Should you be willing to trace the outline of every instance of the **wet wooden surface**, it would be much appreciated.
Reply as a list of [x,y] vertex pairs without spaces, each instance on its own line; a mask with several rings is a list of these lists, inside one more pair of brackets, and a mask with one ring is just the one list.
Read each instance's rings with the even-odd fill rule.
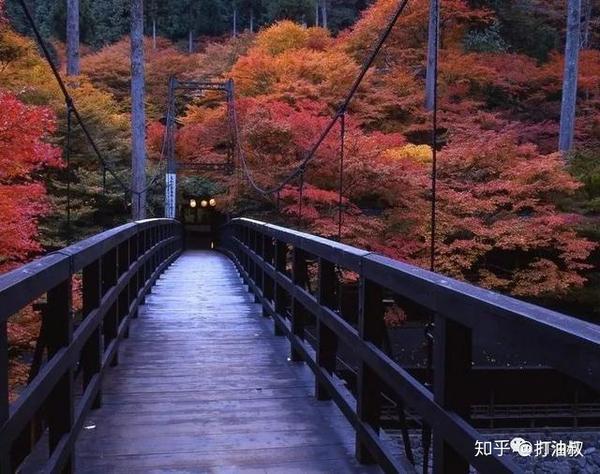
[[377,468],[361,466],[354,461],[354,433],[333,402],[319,402],[313,397],[314,381],[311,371],[304,364],[290,362],[287,338],[273,336],[272,322],[265,318],[242,282],[234,266],[226,257],[211,251],[186,252],[161,277],[131,327],[130,336],[121,346],[119,365],[109,371],[104,384],[103,408],[92,412],[77,443],[76,471],[92,473],[171,472],[256,472],[264,473],[357,472],[378,472]]

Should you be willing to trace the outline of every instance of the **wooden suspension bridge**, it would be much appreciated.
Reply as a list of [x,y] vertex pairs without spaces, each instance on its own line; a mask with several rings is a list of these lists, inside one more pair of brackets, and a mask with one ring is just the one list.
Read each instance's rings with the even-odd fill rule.
[[[250,219],[234,219],[220,229],[214,243],[217,250],[185,250],[181,223],[168,219],[154,219],[123,225],[44,257],[0,277],[0,472],[265,472],[413,472],[419,469],[391,439],[382,415],[384,403],[412,410],[433,433],[432,454],[434,472],[467,473],[472,466],[480,472],[521,472],[508,457],[476,456],[475,442],[483,438],[470,419],[474,409],[470,395],[479,389],[473,373],[473,339],[490,334],[506,351],[528,349],[547,365],[597,395],[600,390],[600,332],[594,325],[333,241]],[[425,381],[418,379],[394,360],[385,344],[385,307],[391,296],[429,311],[434,317],[433,367]],[[7,318],[44,296],[42,332],[38,344],[47,355],[17,399],[9,404]],[[357,297],[347,302],[356,310],[357,320],[346,318],[339,304],[341,271],[353,272],[359,282]],[[82,278],[83,306],[80,318],[73,318],[72,281],[76,275]],[[350,384],[335,370],[341,357],[356,369],[355,380]]]

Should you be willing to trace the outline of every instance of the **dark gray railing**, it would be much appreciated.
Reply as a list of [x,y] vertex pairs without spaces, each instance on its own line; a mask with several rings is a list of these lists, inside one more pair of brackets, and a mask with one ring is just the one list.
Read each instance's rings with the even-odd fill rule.
[[[123,225],[46,256],[15,270],[0,276],[0,473],[15,471],[47,429],[49,445],[49,458],[44,467],[45,472],[72,471],[75,441],[89,411],[100,406],[102,379],[108,366],[117,364],[119,342],[127,333],[130,319],[137,316],[138,307],[160,274],[178,255],[182,248],[181,227],[177,221],[165,219],[152,219]],[[47,362],[39,367],[15,402],[9,405],[7,319],[45,294],[46,300],[42,310],[42,328],[36,353],[41,354],[47,349]],[[83,306],[81,322],[74,331],[72,304],[72,277],[82,271]],[[75,372],[81,373],[81,397],[75,397]]]
[[[414,410],[433,431],[433,456],[436,472],[467,473],[470,465],[485,473],[522,472],[508,457],[476,456],[475,443],[485,438],[469,424],[472,362],[472,337],[475,332],[501,342],[506,350],[518,348],[534,351],[545,364],[586,384],[595,392],[600,392],[600,329],[594,325],[378,255],[322,238],[249,219],[235,219],[223,229],[222,246],[238,266],[243,277],[263,307],[265,314],[273,318],[278,332],[287,336],[291,343],[293,360],[304,360],[316,375],[316,397],[321,400],[332,398],[356,430],[356,455],[360,462],[377,462],[386,472],[404,472],[411,468],[402,457],[395,456],[381,436],[380,411],[382,390]],[[396,363],[383,349],[385,327],[383,294],[390,292],[429,311],[434,317],[433,381],[430,390]],[[337,275],[339,268],[355,272],[359,278],[358,323],[356,329],[335,310]],[[356,397],[352,396],[334,374],[338,341],[351,349],[358,364]],[[312,344],[308,343],[305,328],[310,318],[316,323],[316,337]],[[309,267],[315,265],[318,274],[316,291],[311,292]]]

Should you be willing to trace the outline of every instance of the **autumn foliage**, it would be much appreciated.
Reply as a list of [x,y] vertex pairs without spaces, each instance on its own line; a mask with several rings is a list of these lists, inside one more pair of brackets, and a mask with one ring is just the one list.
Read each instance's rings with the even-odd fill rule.
[[27,106],[10,93],[0,92],[0,109],[2,113],[0,120],[0,219],[3,223],[0,229],[0,270],[5,270],[27,259],[32,254],[41,250],[38,242],[37,219],[49,211],[44,184],[36,179],[35,173],[45,167],[61,167],[61,153],[59,149],[45,141],[56,129],[55,117],[49,109],[43,107]]
[[[552,47],[543,59],[506,42],[498,27],[502,12],[492,2],[442,1],[439,83],[438,190],[436,256],[437,271],[522,297],[559,297],[587,284],[595,256],[591,234],[581,228],[595,224],[596,215],[584,214],[594,203],[582,203],[587,193],[593,196],[594,176],[577,174],[556,152],[563,68],[562,48]],[[147,140],[151,166],[159,166],[164,143],[164,114],[168,78],[173,75],[185,79],[234,79],[241,143],[254,178],[262,187],[272,187],[296,168],[341,103],[368,53],[399,3],[393,0],[376,0],[353,26],[335,36],[325,29],[283,21],[231,39],[202,40],[199,50],[189,54],[167,39],[159,38],[155,49],[150,38],[146,44],[148,123]],[[429,0],[413,0],[399,19],[379,57],[360,86],[346,114],[341,239],[345,242],[425,267],[429,261],[431,217],[431,115],[423,108],[429,7]],[[29,103],[50,105],[64,126],[60,98],[30,41],[7,29],[0,40],[0,69],[9,94],[0,96],[7,105],[10,136],[1,142],[2,180],[0,212],[14,221],[23,239],[12,239],[4,261],[12,262],[40,249],[35,236],[35,219],[49,210],[43,187],[35,175],[40,168],[61,166],[58,153],[46,140],[50,135],[59,143],[65,136],[46,108],[23,105]],[[203,177],[229,190],[224,201],[232,213],[249,213],[335,239],[339,237],[340,124],[330,131],[306,169],[302,192],[297,178],[270,201],[254,194],[241,177],[212,174]],[[82,56],[82,75],[70,84],[77,100],[90,118],[106,152],[125,168],[128,164],[129,44],[126,38]],[[182,161],[215,162],[226,159],[230,137],[226,104],[217,93],[178,95],[177,158]],[[592,48],[581,51],[575,158],[597,161],[600,144],[600,53]],[[82,185],[99,190],[100,180],[87,158],[85,147],[80,143],[76,150]],[[553,27],[559,30],[565,16],[561,2],[531,2]],[[23,113],[28,115],[30,136],[17,126]],[[587,161],[580,169],[595,169]]]
[[[464,0],[443,2],[443,46],[440,63],[440,132],[443,142],[438,154],[439,175],[436,256],[438,271],[520,296],[557,295],[584,284],[588,258],[595,245],[576,233],[583,217],[561,208],[561,203],[575,196],[580,187],[555,151],[563,59],[556,53],[543,65],[522,54],[465,52],[461,41],[469,29],[494,24],[493,11],[471,8]],[[428,1],[416,1],[400,19],[379,60],[376,70],[369,73],[349,111],[345,155],[342,238],[347,242],[421,265],[429,263],[431,159],[429,115],[423,109],[423,79],[427,35]],[[355,27],[333,40],[321,31],[284,22],[262,31],[246,55],[241,57],[231,71],[241,96],[238,103],[243,125],[243,140],[256,180],[267,188],[289,173],[317,137],[350,84],[361,62],[398,3],[382,0],[366,11]],[[290,222],[327,237],[336,237],[338,229],[339,130],[334,127],[307,170],[301,195],[298,179],[280,193],[280,209]],[[596,52],[586,51],[581,86],[592,92],[599,90]],[[580,143],[594,143],[592,127],[583,120],[577,123]]]

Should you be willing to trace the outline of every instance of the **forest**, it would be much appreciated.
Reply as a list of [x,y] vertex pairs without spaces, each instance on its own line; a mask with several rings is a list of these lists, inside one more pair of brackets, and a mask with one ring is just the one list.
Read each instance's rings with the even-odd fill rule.
[[[583,0],[578,31],[578,70],[573,144],[559,151],[559,134],[567,29],[567,2],[534,0],[445,0],[441,5],[438,110],[437,270],[441,273],[598,322],[600,284],[600,38],[598,1]],[[270,186],[296,166],[340,104],[371,48],[398,3],[392,0],[342,2],[337,0],[274,1],[172,0],[145,2],[146,125],[147,177],[160,173],[167,83],[170,77],[234,79],[241,135],[250,168],[260,185]],[[69,147],[69,164],[65,159],[67,115],[62,96],[15,0],[4,0],[0,36],[0,217],[0,270],[6,271],[39,255],[130,219],[131,208],[117,181],[129,181],[131,169],[129,0],[80,1],[81,55],[78,74],[67,76],[67,86],[117,180],[96,160],[80,128],[75,127]],[[432,145],[426,90],[429,0],[413,0],[400,17],[373,68],[368,73],[345,114],[346,140],[341,241],[427,268],[429,258]],[[251,215],[301,228],[324,237],[338,238],[339,133],[337,127],[325,140],[305,173],[302,197],[297,183],[291,183],[280,192],[280,206],[258,197],[236,178],[212,174],[184,177],[181,187],[220,189],[227,213]],[[226,105],[209,94],[197,97],[180,110],[176,156],[202,161],[220,154],[227,136]],[[66,2],[30,1],[34,16],[61,72],[67,71]],[[163,182],[149,193],[149,215],[163,215]]]

